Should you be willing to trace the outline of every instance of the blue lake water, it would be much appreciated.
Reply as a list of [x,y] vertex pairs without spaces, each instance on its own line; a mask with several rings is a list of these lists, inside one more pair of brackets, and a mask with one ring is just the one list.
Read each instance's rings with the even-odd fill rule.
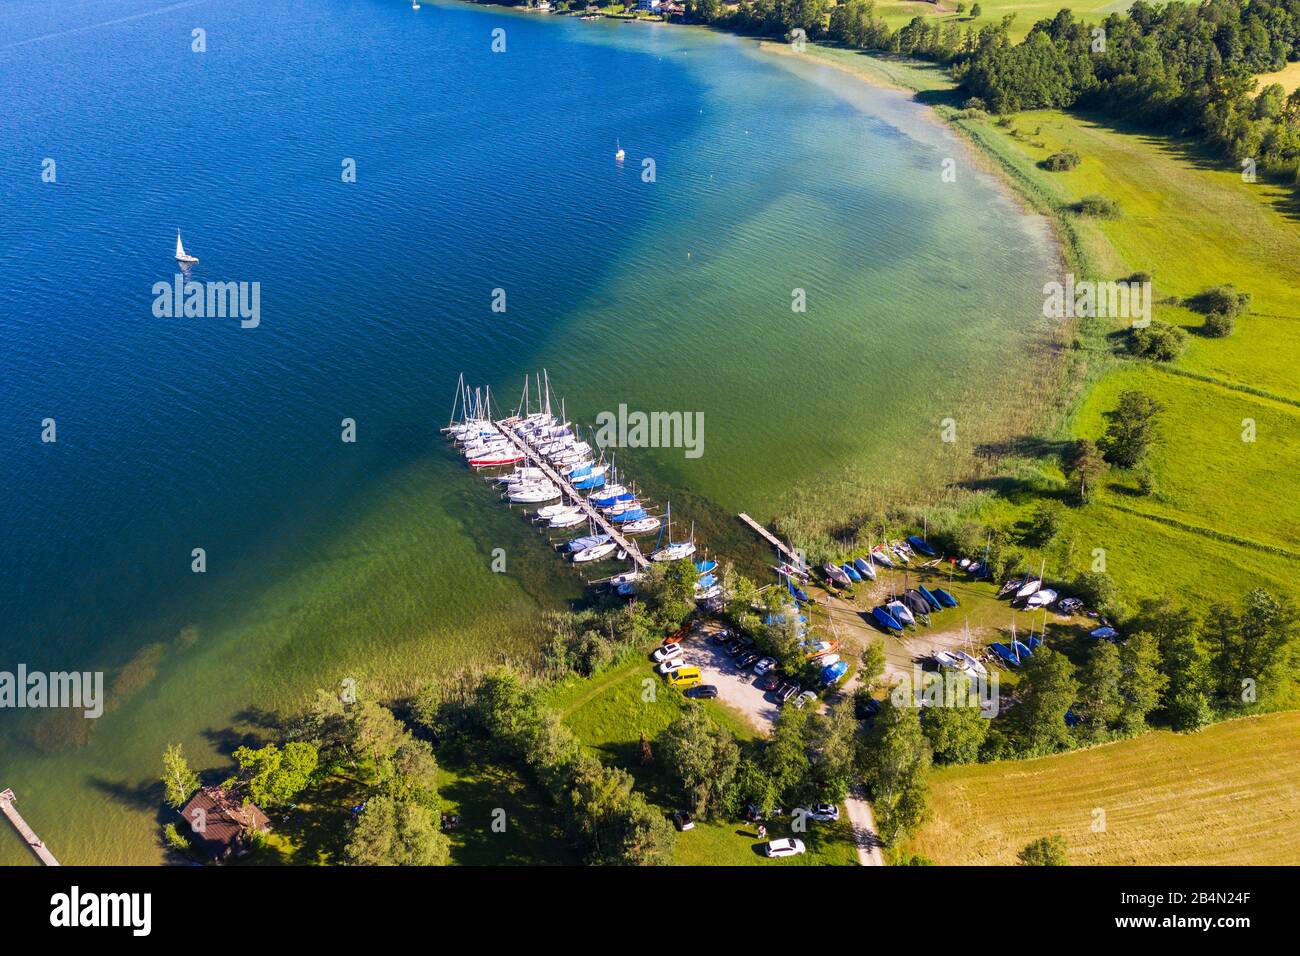
[[[760,53],[751,41],[674,27],[593,23],[449,3],[312,0],[153,3],[134,0],[12,1],[0,9],[0,507],[0,668],[107,669],[117,694],[91,733],[0,710],[0,763],[31,821],[66,862],[155,861],[157,757],[168,740],[183,740],[201,767],[223,763],[221,732],[244,707],[289,705],[314,684],[357,672],[390,693],[456,661],[470,643],[487,655],[528,652],[536,610],[576,597],[581,583],[449,456],[439,438],[459,372],[513,406],[527,372],[545,367],[575,418],[618,407],[706,412],[705,455],[648,449],[630,457],[648,487],[679,497],[673,512],[722,534],[735,510],[770,517],[804,487],[857,474],[865,484],[892,477],[904,448],[1018,380],[1015,357],[1042,337],[1037,291],[1055,267],[1042,233],[914,103],[826,68]],[[260,325],[243,329],[235,318],[155,318],[153,284],[172,280],[176,229],[199,260],[193,279],[260,283]],[[487,568],[493,547],[508,549],[515,571],[495,576]],[[27,859],[10,835],[0,837],[0,863]],[[940,164],[957,156],[959,184],[941,184]],[[112,810],[92,826],[77,819],[107,799]],[[357,421],[357,443],[339,441],[342,418]],[[193,548],[206,549],[208,572],[191,573]],[[492,53],[492,29],[505,29],[506,53]],[[791,312],[792,290],[804,289],[808,311]],[[43,420],[56,421],[57,442],[41,442]],[[493,289],[506,290],[506,312],[491,311]]]

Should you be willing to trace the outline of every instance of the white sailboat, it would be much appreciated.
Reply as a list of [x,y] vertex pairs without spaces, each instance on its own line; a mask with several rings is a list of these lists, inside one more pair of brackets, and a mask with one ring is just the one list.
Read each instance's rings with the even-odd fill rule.
[[617,162],[623,162],[625,158],[625,152],[618,140],[616,138],[616,149],[615,158]]
[[190,265],[198,263],[199,259],[186,253],[183,246],[179,229],[178,230],[176,244],[175,258],[181,265]]

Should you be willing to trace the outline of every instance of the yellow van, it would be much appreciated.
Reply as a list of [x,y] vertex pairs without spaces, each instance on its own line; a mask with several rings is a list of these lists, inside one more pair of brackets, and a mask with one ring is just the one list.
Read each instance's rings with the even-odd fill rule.
[[689,666],[675,670],[668,675],[670,685],[679,689],[685,689],[699,685],[702,679],[699,667]]

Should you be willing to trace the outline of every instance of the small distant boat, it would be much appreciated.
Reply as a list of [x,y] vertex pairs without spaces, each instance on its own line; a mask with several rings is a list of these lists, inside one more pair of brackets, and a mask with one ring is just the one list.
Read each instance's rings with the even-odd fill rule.
[[666,508],[666,522],[664,533],[661,533],[660,542],[663,542],[666,535],[667,542],[656,548],[651,554],[651,560],[657,562],[673,561],[691,557],[696,552],[696,546],[694,542],[694,528],[692,523],[691,537],[685,542],[672,542],[671,503]]
[[1050,606],[1057,598],[1057,591],[1047,588],[1040,588],[1027,599],[1026,608],[1046,607]]
[[623,585],[630,585],[641,578],[643,572],[637,571],[629,571],[614,576],[610,578],[609,583],[612,587],[617,588]]
[[853,564],[860,574],[865,578],[872,580],[876,580],[877,574],[870,562],[860,557],[854,559]]
[[894,562],[885,552],[881,546],[877,546],[871,550],[871,558],[877,563],[885,567],[890,568],[894,567]]
[[873,618],[883,627],[888,630],[902,632],[904,626],[883,606],[874,609],[872,613]]
[[778,574],[806,579],[808,575],[806,570],[794,566],[788,563],[783,563],[780,565],[772,567]]
[[850,586],[851,581],[847,574],[839,567],[832,563],[828,562],[823,565],[823,570],[827,576],[832,582],[840,585],[846,587]]
[[557,504],[544,507],[535,512],[537,517],[543,519],[549,519],[561,514],[582,514],[581,509],[573,505]]
[[907,540],[908,544],[916,551],[928,557],[932,557],[937,556],[937,551],[924,540],[920,537],[915,535],[908,535]]
[[662,523],[658,517],[653,516],[649,516],[627,522],[620,530],[624,534],[641,534],[656,531],[659,529]]
[[181,265],[193,265],[199,262],[198,258],[187,254],[183,247],[179,228],[178,230],[176,244],[175,258]]
[[613,541],[586,548],[574,554],[572,559],[576,563],[582,563],[600,560],[612,554],[617,547]]
[[707,559],[694,562],[698,576],[703,576],[708,575],[717,570],[718,564],[717,560]]
[[853,582],[860,582],[863,580],[862,576],[852,564],[848,563],[844,563],[840,567],[848,576]]
[[525,489],[509,494],[509,501],[513,503],[539,503],[553,500],[561,496],[561,491],[557,486],[549,485]]
[[625,152],[620,143],[616,139],[616,149],[615,158],[617,162],[623,162],[625,158]]
[[1103,626],[1090,632],[1089,636],[1096,639],[1114,640],[1119,637],[1118,631],[1114,628],[1109,626]]
[[412,9],[417,11],[421,9],[421,5],[418,0],[413,0],[412,5]]
[[936,595],[923,585],[919,585],[917,589],[921,595],[925,600],[932,610],[938,611],[943,609],[943,605]]
[[1029,597],[1041,587],[1042,583],[1041,578],[1028,580],[1015,592],[1015,600],[1024,599]]
[[933,591],[934,596],[937,597],[940,602],[947,607],[957,607],[958,603],[957,599],[944,589],[938,588]]
[[904,624],[915,624],[915,617],[912,611],[901,600],[895,600],[885,604],[885,609],[899,621]]
[[549,523],[549,527],[554,528],[565,528],[574,526],[581,523],[586,520],[586,516],[580,511],[575,511],[571,513],[562,513],[552,518]]
[[612,540],[611,534],[594,534],[585,536],[572,540],[567,545],[568,550],[572,552],[577,552],[606,543]]

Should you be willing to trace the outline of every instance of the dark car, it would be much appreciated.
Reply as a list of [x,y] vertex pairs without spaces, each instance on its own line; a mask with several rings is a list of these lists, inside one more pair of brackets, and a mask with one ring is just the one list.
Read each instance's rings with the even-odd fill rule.
[[712,699],[718,697],[718,689],[716,685],[703,684],[692,688],[687,689],[684,693],[686,697],[694,699]]
[[673,812],[672,818],[675,824],[680,831],[687,831],[694,828],[693,816],[688,812],[684,810]]
[[735,656],[743,650],[745,645],[740,640],[733,640],[726,647],[726,653],[731,656]]
[[794,683],[789,682],[782,685],[778,690],[776,694],[777,700],[780,704],[785,704],[799,692],[799,685]]
[[880,702],[873,698],[864,699],[855,700],[854,715],[857,720],[865,720],[872,719],[879,713],[880,707]]
[[728,630],[723,629],[713,632],[710,639],[713,644],[718,645],[725,645],[731,640],[731,636]]
[[738,666],[742,669],[748,669],[760,659],[760,655],[753,652],[747,652],[738,658]]
[[781,684],[781,678],[774,671],[770,671],[760,679],[758,686],[762,691],[775,691]]

